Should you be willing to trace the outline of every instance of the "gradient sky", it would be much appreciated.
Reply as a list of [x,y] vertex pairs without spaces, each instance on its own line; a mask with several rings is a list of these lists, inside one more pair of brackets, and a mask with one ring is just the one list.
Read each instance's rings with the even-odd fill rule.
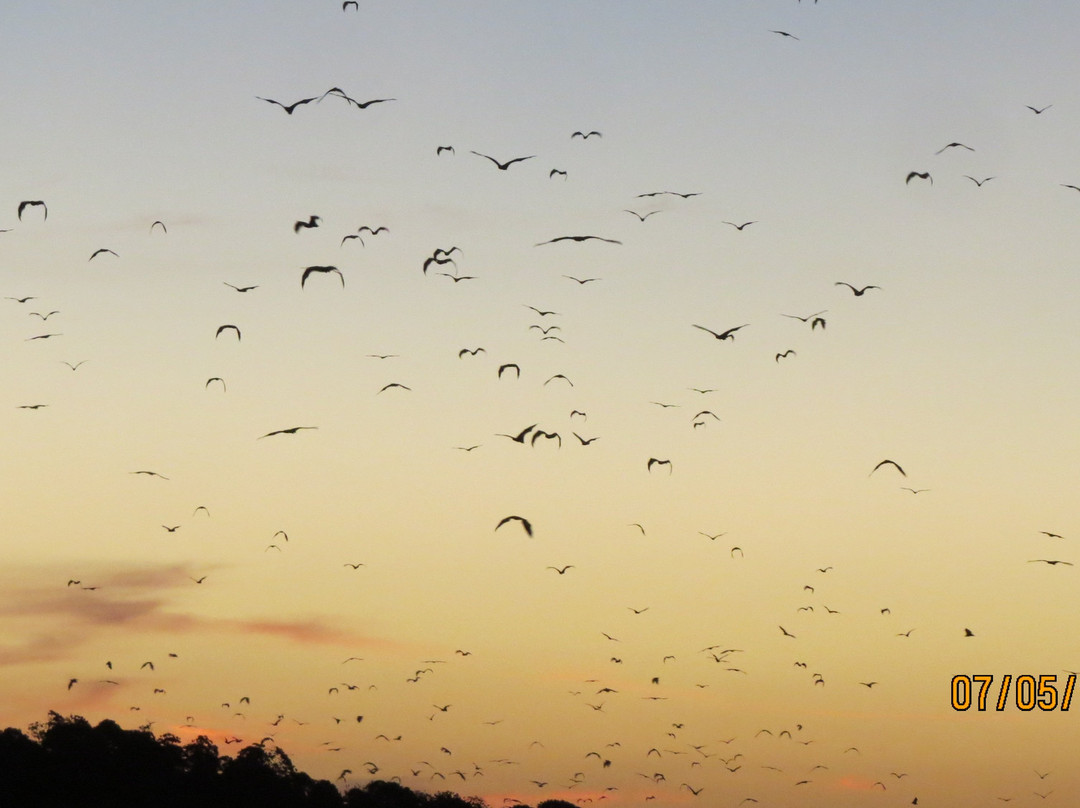
[[[364,783],[366,761],[411,787],[533,803],[552,797],[614,805],[900,806],[1075,805],[1078,711],[952,710],[949,681],[961,673],[1001,676],[1080,670],[1077,570],[1077,550],[1080,192],[1080,111],[1075,44],[1080,8],[1073,3],[784,1],[430,2],[239,2],[4,4],[0,56],[0,297],[0,322],[0,529],[0,724],[24,727],[53,710],[181,735],[273,740],[313,776]],[[334,87],[358,100],[395,99],[360,110],[335,95],[286,113],[256,96],[292,103]],[[505,438],[532,424],[563,439],[519,445]],[[420,271],[426,256],[454,245],[456,264]],[[589,234],[622,241],[534,245],[559,236]],[[531,159],[502,170],[470,152]],[[746,323],[732,341],[718,342],[694,324],[719,332]],[[336,265],[337,276],[299,277],[308,265]],[[514,523],[493,529],[508,514],[531,520],[531,539]],[[363,225],[390,231],[343,243]],[[836,282],[880,286],[858,297]],[[793,319],[824,311],[825,329]],[[259,438],[296,425],[318,429]],[[313,213],[322,226],[294,232]],[[521,379],[495,371],[513,361]]]

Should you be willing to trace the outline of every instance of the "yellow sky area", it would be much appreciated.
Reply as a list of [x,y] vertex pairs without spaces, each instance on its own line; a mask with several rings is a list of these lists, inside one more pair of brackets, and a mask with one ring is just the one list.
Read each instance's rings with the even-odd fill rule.
[[[419,789],[444,785],[429,774],[410,779],[406,770],[425,759],[448,771],[473,761],[485,767],[484,783],[569,777],[585,769],[589,784],[612,783],[627,791],[626,773],[662,771],[670,782],[715,782],[717,761],[693,750],[698,743],[707,754],[743,754],[744,776],[752,767],[777,766],[776,782],[756,782],[752,792],[779,795],[819,764],[810,784],[821,793],[859,791],[843,778],[885,779],[884,765],[948,773],[948,756],[926,751],[921,736],[947,734],[967,755],[980,746],[991,761],[976,770],[989,777],[1010,763],[1004,748],[1029,757],[1046,731],[1069,732],[1068,714],[956,713],[948,706],[948,680],[957,672],[999,671],[1024,652],[1039,671],[1054,663],[1033,653],[1048,642],[1030,622],[976,624],[977,637],[961,639],[962,620],[945,626],[950,599],[914,610],[893,601],[893,615],[848,605],[865,597],[840,567],[823,574],[812,569],[775,585],[776,614],[760,614],[739,604],[776,576],[755,574],[754,561],[723,554],[706,587],[685,593],[704,615],[688,621],[678,595],[624,579],[615,584],[610,572],[583,593],[572,570],[520,578],[515,588],[493,580],[486,610],[441,588],[435,602],[454,606],[453,617],[438,618],[436,604],[413,591],[428,619],[409,615],[406,602],[389,611],[357,598],[360,613],[314,611],[312,617],[270,618],[284,602],[269,595],[234,610],[246,617],[212,617],[188,598],[206,590],[190,580],[186,566],[97,571],[98,592],[51,582],[58,570],[36,572],[49,586],[9,586],[5,611],[16,636],[32,638],[7,652],[7,687],[27,722],[35,720],[36,701],[27,698],[27,663],[55,681],[52,709],[94,717],[123,715],[134,724],[152,721],[157,732],[180,724],[180,711],[225,737],[273,736],[297,762],[330,779],[361,756]],[[715,662],[701,649],[716,642],[740,649]],[[594,772],[584,757],[599,750],[614,766]],[[620,603],[608,591],[640,591],[644,599]],[[542,543],[514,535],[515,555]],[[660,793],[674,804],[684,798],[668,782]],[[904,711],[879,708],[882,691]],[[394,638],[393,627],[409,626],[411,641]],[[697,756],[710,775],[703,779],[687,755]],[[505,757],[518,761],[512,768],[484,762]],[[1055,755],[1031,763],[1044,768],[1057,764]],[[656,763],[646,752],[655,745],[663,755]],[[814,605],[815,612],[797,612],[797,604]],[[784,638],[775,621],[798,637]],[[403,741],[375,741],[377,733]],[[589,603],[595,618],[579,614]],[[880,682],[869,690],[858,681]],[[324,741],[343,752],[326,752]],[[513,565],[508,551],[501,568]],[[69,676],[80,680],[66,691]]]

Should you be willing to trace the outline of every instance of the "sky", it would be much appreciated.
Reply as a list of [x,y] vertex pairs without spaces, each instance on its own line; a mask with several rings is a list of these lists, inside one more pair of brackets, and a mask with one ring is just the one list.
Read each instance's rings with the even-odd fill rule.
[[[54,8],[15,0],[0,9],[0,104],[0,527],[0,724],[25,728],[53,711],[176,734],[279,744],[304,771],[347,785],[395,777],[414,789],[480,796],[493,806],[555,798],[620,806],[728,806],[1067,805],[1079,797],[1077,710],[1020,710],[1014,690],[994,709],[1003,677],[1054,675],[1060,692],[1080,663],[1076,568],[1080,377],[1075,260],[1080,244],[1080,108],[1074,40],[1080,9],[1071,3],[797,2],[375,2],[85,3]],[[953,710],[953,677],[993,674],[987,709]],[[423,265],[451,247],[453,263]]]

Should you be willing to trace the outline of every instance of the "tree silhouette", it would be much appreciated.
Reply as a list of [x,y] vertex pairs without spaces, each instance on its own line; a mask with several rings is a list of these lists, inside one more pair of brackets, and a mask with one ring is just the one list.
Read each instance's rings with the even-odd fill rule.
[[[32,724],[28,735],[13,727],[0,731],[0,807],[69,808],[73,806],[109,806],[113,808],[232,808],[249,805],[264,808],[484,808],[483,800],[446,791],[432,795],[414,791],[394,781],[376,780],[341,793],[332,782],[315,779],[296,769],[283,749],[254,743],[240,750],[234,758],[220,755],[217,747],[204,735],[183,746],[174,734],[154,735],[148,727],[127,731],[108,718],[93,726],[83,718],[50,712],[48,721]],[[558,800],[548,800],[543,808],[577,808]]]
[[347,791],[345,796],[347,808],[424,808],[427,801],[426,795],[422,795],[396,782],[381,780],[375,780],[362,787],[353,787]]

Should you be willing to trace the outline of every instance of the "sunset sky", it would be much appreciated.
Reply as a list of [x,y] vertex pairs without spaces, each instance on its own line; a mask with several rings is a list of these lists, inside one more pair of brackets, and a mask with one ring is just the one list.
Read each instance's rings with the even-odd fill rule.
[[[1003,676],[1056,674],[1058,690],[1080,665],[1079,563],[1080,256],[1080,5],[1065,3],[810,0],[364,1],[344,11],[337,0],[40,4],[13,0],[0,11],[0,435],[0,726],[25,727],[54,711],[216,741],[225,754],[269,736],[307,773],[348,784],[395,777],[414,789],[482,796],[492,807],[554,798],[621,806],[904,806],[1077,805],[1080,695],[1069,712],[994,708]],[[987,711],[950,707],[955,675],[993,674]],[[437,249],[455,248],[454,262],[421,268]]]

